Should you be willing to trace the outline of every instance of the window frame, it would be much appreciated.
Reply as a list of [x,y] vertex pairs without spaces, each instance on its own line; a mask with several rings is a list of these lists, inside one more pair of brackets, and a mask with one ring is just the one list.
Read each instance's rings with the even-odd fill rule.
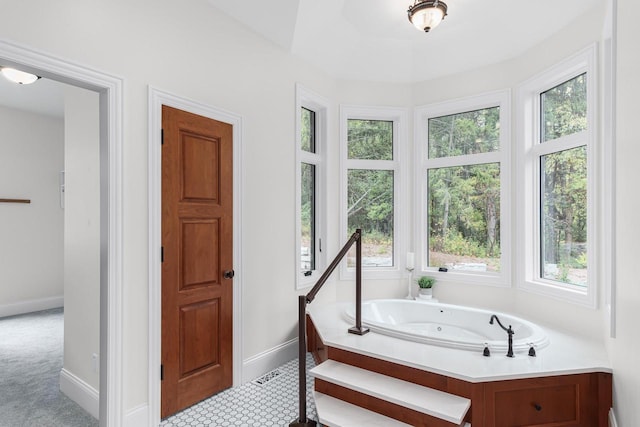
[[[597,307],[597,288],[599,243],[597,233],[597,207],[601,198],[596,191],[596,184],[599,174],[596,162],[596,137],[598,130],[597,116],[598,112],[597,98],[598,83],[596,45],[594,44],[533,77],[518,87],[518,110],[517,115],[519,140],[518,147],[518,168],[521,172],[518,177],[517,215],[519,222],[517,226],[518,246],[518,287],[524,290],[592,308]],[[576,285],[566,284],[541,277],[541,179],[540,160],[543,156],[586,145],[587,157],[587,284],[586,289]],[[587,130],[550,140],[541,143],[541,94],[584,73],[587,75]]]
[[[415,134],[415,177],[416,223],[415,228],[417,232],[415,253],[416,257],[415,275],[431,275],[442,282],[474,283],[502,287],[510,287],[512,279],[511,260],[512,237],[511,214],[512,209],[511,182],[511,91],[507,89],[481,94],[474,96],[416,107],[414,120]],[[500,265],[500,272],[450,271],[442,272],[436,267],[428,267],[428,211],[421,208],[426,206],[428,195],[427,173],[429,169],[470,165],[487,164],[490,163],[500,163],[500,246],[501,250]],[[444,157],[428,159],[429,119],[449,115],[479,110],[493,107],[500,107],[500,149],[494,152]]]
[[[407,157],[408,133],[408,109],[404,108],[348,105],[340,105],[340,180],[341,195],[340,210],[340,247],[348,240],[348,218],[346,214],[348,206],[348,173],[349,169],[372,170],[389,170],[394,172],[394,204],[393,265],[389,267],[362,267],[363,278],[372,279],[398,279],[406,277],[406,257],[402,255],[407,253],[407,241],[406,236],[408,232],[409,205],[408,177],[407,170],[409,166]],[[393,160],[365,160],[348,158],[348,120],[377,120],[393,122]],[[355,276],[355,268],[347,268],[347,262],[342,262],[340,272],[340,280],[353,280]],[[363,239],[368,238],[364,234]]]
[[[316,282],[326,267],[326,257],[323,248],[327,227],[326,214],[327,148],[329,103],[327,99],[306,88],[300,84],[296,84],[295,90],[296,94],[295,147],[295,248],[295,290],[308,288]],[[302,254],[301,241],[301,208],[302,182],[301,175],[302,163],[310,164],[315,166],[315,193],[314,197],[315,205],[314,209],[315,251],[315,268],[309,276],[305,276],[301,268],[301,258]],[[302,149],[301,139],[302,123],[301,111],[304,108],[315,112],[315,154]]]

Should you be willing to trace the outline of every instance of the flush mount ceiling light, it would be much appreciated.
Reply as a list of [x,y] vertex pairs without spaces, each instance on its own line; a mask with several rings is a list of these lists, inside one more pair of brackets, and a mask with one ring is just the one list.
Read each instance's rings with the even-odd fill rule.
[[11,68],[7,67],[0,67],[0,72],[5,78],[14,83],[21,84],[31,84],[40,79],[40,76]]
[[447,14],[447,6],[444,2],[437,0],[415,0],[413,5],[409,6],[408,13],[408,19],[416,28],[422,31],[427,32],[439,25]]

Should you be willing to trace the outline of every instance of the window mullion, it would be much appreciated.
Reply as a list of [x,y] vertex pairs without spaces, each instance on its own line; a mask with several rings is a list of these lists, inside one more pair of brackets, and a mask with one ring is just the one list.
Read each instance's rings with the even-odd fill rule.
[[430,159],[426,159],[424,162],[425,168],[429,169],[433,169],[445,167],[462,166],[467,166],[479,164],[498,163],[502,160],[502,154],[498,151],[493,152],[450,157],[445,157]]
[[349,159],[346,163],[347,169],[373,170],[396,170],[398,162],[394,161],[372,160],[361,160]]
[[319,155],[315,153],[305,152],[307,151],[301,151],[300,154],[300,161],[305,163],[314,164],[316,165],[321,163],[322,161],[322,156]]
[[556,152],[563,151],[587,145],[588,139],[587,131],[583,131],[579,133],[563,137],[534,145],[531,150],[532,154],[536,156],[541,156],[551,154]]

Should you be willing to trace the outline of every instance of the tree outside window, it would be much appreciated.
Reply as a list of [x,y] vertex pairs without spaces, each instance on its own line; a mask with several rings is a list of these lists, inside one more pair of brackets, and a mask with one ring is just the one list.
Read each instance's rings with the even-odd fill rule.
[[[442,167],[427,167],[426,176],[428,231],[428,253],[427,262],[429,267],[443,267],[454,270],[469,271],[499,272],[501,268],[500,227],[500,162],[484,163],[478,154],[499,152],[500,146],[500,107],[492,107],[428,119],[428,159],[443,159],[439,164],[465,163],[458,166]],[[459,160],[461,156],[466,156],[464,161]]]
[[[385,164],[378,161],[392,161],[394,149],[393,121],[350,119],[347,122],[347,155],[349,160],[362,160],[370,162],[364,164],[369,168],[348,168],[347,173],[347,229],[349,234],[360,228],[367,237],[363,241],[363,267],[390,267],[394,265],[394,170],[385,169]],[[352,249],[348,256],[348,267],[355,267],[355,253]]]
[[575,148],[559,150],[562,138],[580,134],[587,129],[587,74],[582,74],[541,94],[541,144],[548,145],[551,151],[540,156],[540,189],[541,221],[540,238],[541,278],[579,286],[587,286],[587,153],[586,140],[578,138]]

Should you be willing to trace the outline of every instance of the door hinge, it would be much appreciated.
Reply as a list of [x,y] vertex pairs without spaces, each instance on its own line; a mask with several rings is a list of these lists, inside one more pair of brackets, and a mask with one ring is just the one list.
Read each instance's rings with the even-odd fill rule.
[[164,366],[165,365],[161,364],[160,371],[160,376],[161,382],[164,378]]
[[161,145],[164,145],[164,129],[161,129]]
[[162,245],[161,250],[161,263],[165,262],[164,261],[164,248]]

